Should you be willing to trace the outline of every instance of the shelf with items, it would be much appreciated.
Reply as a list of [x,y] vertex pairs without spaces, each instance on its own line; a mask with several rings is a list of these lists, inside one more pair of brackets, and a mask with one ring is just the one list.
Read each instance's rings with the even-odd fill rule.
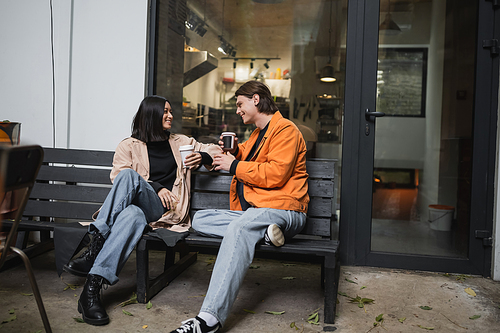
[[342,134],[342,102],[340,98],[331,98],[322,100],[318,98],[320,105],[321,109],[318,110],[318,118],[316,124],[316,130],[318,134],[318,142],[331,142],[340,143]]

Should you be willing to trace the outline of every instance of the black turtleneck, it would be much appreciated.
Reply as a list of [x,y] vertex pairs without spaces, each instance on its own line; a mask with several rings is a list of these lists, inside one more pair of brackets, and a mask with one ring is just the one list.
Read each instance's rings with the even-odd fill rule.
[[[167,130],[167,139],[163,141],[147,142],[147,148],[150,167],[150,175],[149,180],[151,181],[151,185],[157,193],[161,188],[166,188],[171,191],[176,178],[177,169],[177,165],[168,139],[170,134]],[[202,158],[201,164],[210,165],[214,162],[208,153],[202,152],[198,152],[201,154]]]
[[176,178],[177,165],[168,140],[165,141],[149,142],[147,144],[148,155],[150,167],[150,175],[149,179],[153,188],[154,188],[157,193],[161,188],[166,188],[171,191]]

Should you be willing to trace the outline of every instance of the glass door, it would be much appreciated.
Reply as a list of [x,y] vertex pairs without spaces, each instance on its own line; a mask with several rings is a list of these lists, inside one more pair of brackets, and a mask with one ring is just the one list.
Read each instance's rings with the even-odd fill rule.
[[[357,190],[342,189],[342,199],[352,198],[341,206],[344,218],[348,213],[350,226],[341,219],[341,242],[343,251],[350,252],[343,255],[344,262],[357,264],[442,271],[486,274],[484,262],[491,250],[479,235],[487,230],[489,212],[484,211],[485,206],[475,205],[474,196],[492,187],[492,170],[483,169],[488,175],[488,183],[480,185],[474,180],[481,164],[487,164],[491,157],[491,152],[481,155],[477,143],[485,136],[493,137],[490,131],[483,132],[477,128],[489,128],[488,120],[480,115],[491,111],[478,108],[477,94],[485,83],[478,75],[479,57],[484,57],[491,65],[492,59],[486,50],[476,48],[481,34],[494,28],[482,26],[479,0],[467,1],[435,0],[417,1],[379,0],[381,1],[350,1],[350,10],[356,7],[356,13],[349,13],[349,19],[354,21],[352,31],[348,32],[347,66],[346,77],[350,77],[349,64],[354,54],[353,67],[364,69],[360,73],[352,72],[352,82],[346,81],[346,110],[345,131],[353,129],[351,141],[344,137],[344,152],[348,149],[358,153],[343,157],[344,165],[352,162],[352,174],[347,178],[344,170],[343,184],[349,183]],[[482,155],[483,162],[474,157]],[[350,38],[359,40],[349,44]],[[482,214],[480,218],[472,218],[476,214]]]
[[[470,220],[472,166],[473,106],[474,74],[477,16],[477,1],[462,2],[433,0],[425,2],[405,3],[383,0],[380,5],[377,81],[376,110],[385,113],[384,117],[377,120],[375,126],[375,151],[374,156],[371,235],[371,251],[463,258],[467,257]],[[460,21],[452,20],[460,14]]]

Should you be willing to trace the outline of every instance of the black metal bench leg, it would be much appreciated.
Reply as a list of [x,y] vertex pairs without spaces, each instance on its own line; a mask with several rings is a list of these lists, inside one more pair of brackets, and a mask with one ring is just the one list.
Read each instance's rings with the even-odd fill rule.
[[325,293],[324,315],[325,317],[324,322],[330,324],[334,324],[335,320],[336,305],[340,272],[340,267],[338,258],[338,254],[331,254],[333,255],[326,256],[324,260]]
[[136,247],[136,258],[137,280],[137,299],[139,303],[146,303],[148,299],[147,293],[149,281],[149,263],[147,242],[145,239],[141,239],[138,243]]

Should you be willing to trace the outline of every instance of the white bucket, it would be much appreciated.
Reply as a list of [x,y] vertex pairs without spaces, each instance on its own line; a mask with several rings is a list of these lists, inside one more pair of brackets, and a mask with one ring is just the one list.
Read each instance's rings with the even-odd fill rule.
[[443,231],[450,231],[452,223],[454,212],[454,207],[445,205],[429,205],[429,216],[430,228],[434,230]]

